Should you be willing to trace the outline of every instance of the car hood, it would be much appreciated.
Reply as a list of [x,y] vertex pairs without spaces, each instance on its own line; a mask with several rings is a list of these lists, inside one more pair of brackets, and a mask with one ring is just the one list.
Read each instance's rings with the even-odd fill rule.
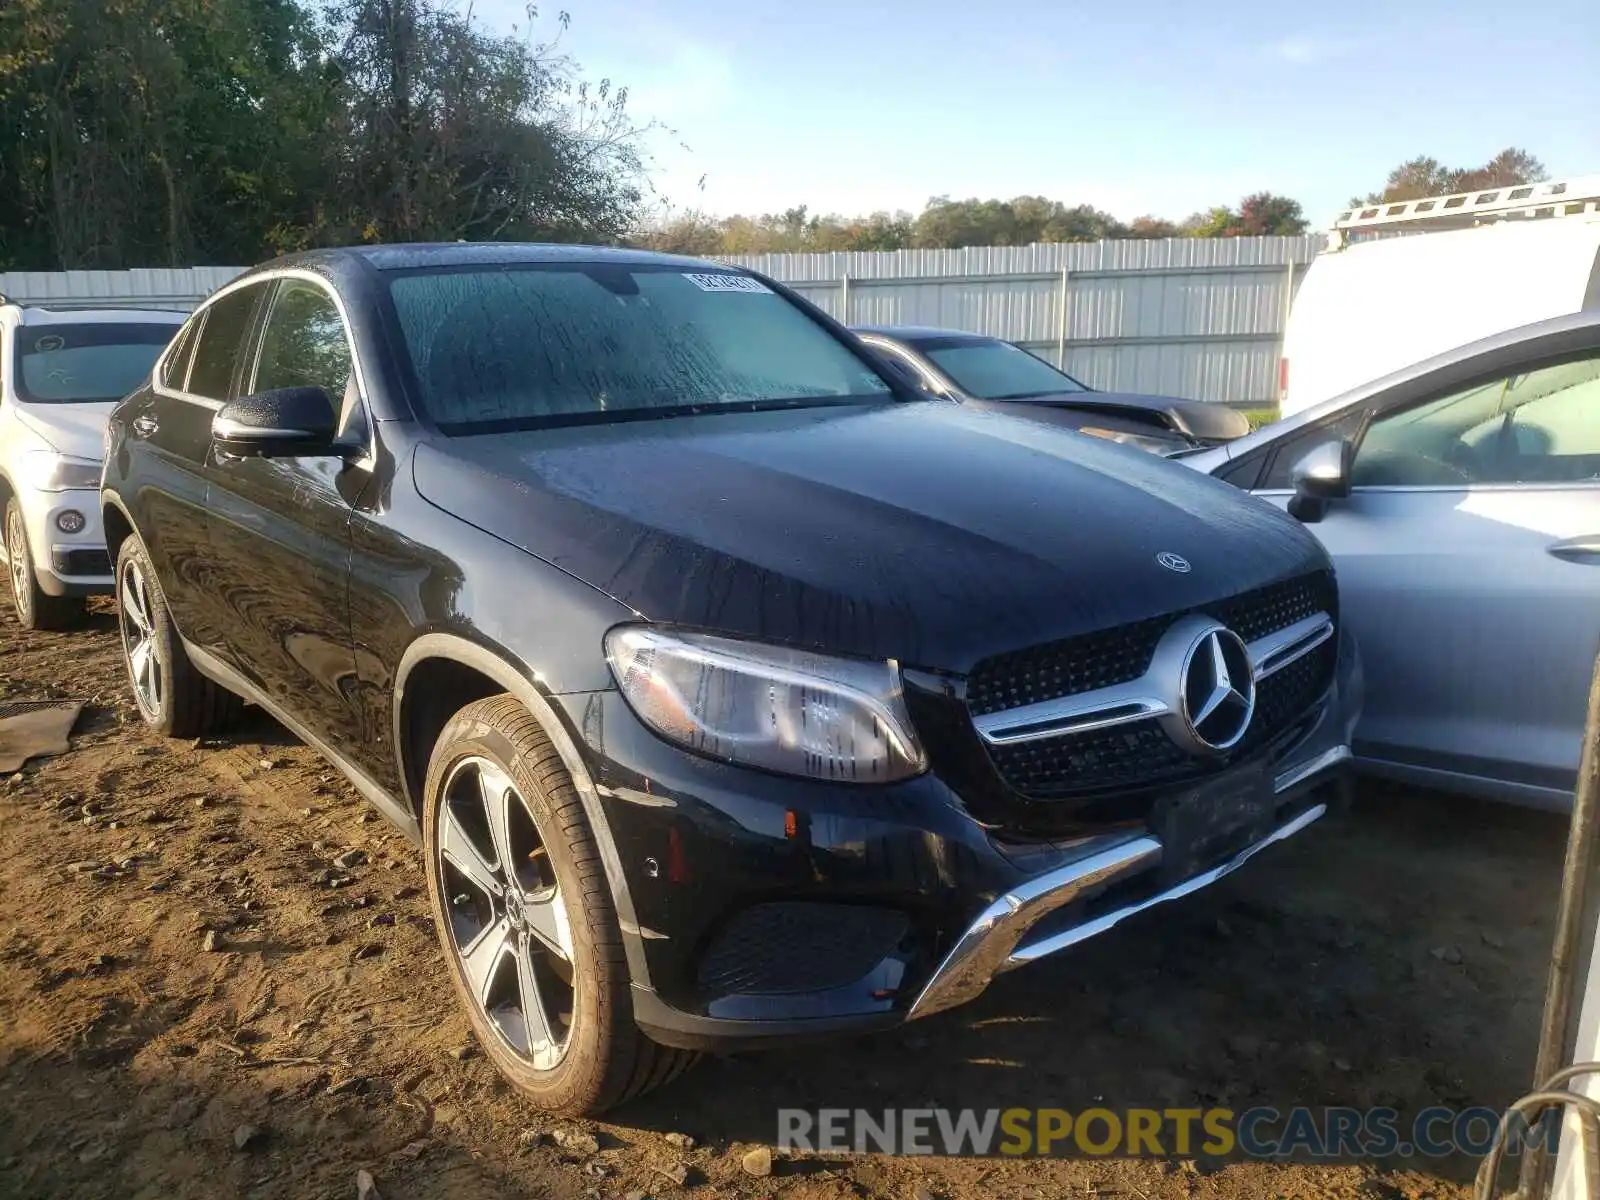
[[[1192,607],[1326,565],[1322,549],[1296,521],[1224,484],[1136,450],[995,414],[930,402],[702,416],[428,441],[419,446],[413,463],[416,488],[430,503],[539,557],[621,601],[646,619],[960,672],[992,653]],[[1187,558],[1192,570],[1179,574],[1156,561],[1165,551]]]
[[18,403],[16,411],[17,418],[58,452],[66,455],[97,461],[102,458],[104,433],[108,417],[116,403],[108,401],[52,404]]

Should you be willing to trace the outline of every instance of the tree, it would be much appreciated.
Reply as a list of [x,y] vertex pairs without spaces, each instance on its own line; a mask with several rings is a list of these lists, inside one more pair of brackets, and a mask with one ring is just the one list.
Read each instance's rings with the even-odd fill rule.
[[590,87],[554,46],[493,34],[442,0],[0,0],[0,266],[42,269],[252,262],[289,248],[377,239],[518,237],[615,241],[636,223],[643,173],[624,89],[605,81]]
[[436,0],[342,0],[330,13],[341,38],[332,60],[345,89],[335,173],[338,205],[323,211],[327,228],[338,240],[617,239],[632,225],[640,198],[639,130],[629,123],[626,92],[603,79],[594,89],[574,78],[571,63],[544,46],[486,32],[467,15]]
[[1239,205],[1237,231],[1241,236],[1272,236],[1297,235],[1303,233],[1308,225],[1298,201],[1266,192],[1259,192],[1244,197]]
[[1180,236],[1180,229],[1178,225],[1168,220],[1151,215],[1136,217],[1128,226],[1126,236],[1135,239],[1162,239]]
[[1352,205],[1392,203],[1488,188],[1538,182],[1548,178],[1544,165],[1526,150],[1508,146],[1479,168],[1448,168],[1432,157],[1422,156],[1406,161],[1391,171],[1382,189],[1352,200]]
[[1209,237],[1297,234],[1307,228],[1298,201],[1264,192],[1245,197],[1237,210],[1221,205],[1179,224],[1147,214],[1126,225],[1110,213],[1086,204],[1071,206],[1040,196],[1021,196],[1006,200],[931,198],[921,214],[879,212],[856,218],[814,214],[804,205],[776,214],[714,218],[696,210],[662,215],[634,233],[633,243],[653,249],[705,255],[731,255],[782,252],[880,250],[1006,246],[1129,238]]
[[940,248],[1019,245],[1041,242],[1091,241],[1124,235],[1125,229],[1112,215],[1088,205],[1067,206],[1040,196],[1021,196],[1008,201],[970,199],[958,202],[943,196],[932,198],[911,229],[914,245]]
[[1187,218],[1181,228],[1184,235],[1194,237],[1285,236],[1303,234],[1309,225],[1298,201],[1266,192],[1260,192],[1243,197],[1237,210],[1224,206],[1216,206]]
[[842,230],[843,242],[838,248],[843,250],[888,251],[908,248],[912,245],[913,221],[911,214],[903,211],[893,212],[879,211],[865,217],[846,222]]
[[265,251],[263,232],[313,181],[316,139],[305,135],[326,95],[315,74],[316,24],[308,12],[274,0],[126,0],[110,6],[99,0],[19,0],[0,9],[0,202],[0,265],[57,266],[185,265],[198,259],[236,261]]

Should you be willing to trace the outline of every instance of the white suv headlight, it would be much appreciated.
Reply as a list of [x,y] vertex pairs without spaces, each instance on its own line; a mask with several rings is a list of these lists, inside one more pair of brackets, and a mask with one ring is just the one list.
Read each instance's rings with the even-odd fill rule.
[[91,460],[65,456],[53,451],[33,451],[23,456],[21,474],[25,485],[34,490],[48,492],[82,489],[98,489],[101,481],[101,463]]
[[850,783],[880,783],[912,777],[927,765],[905,708],[897,663],[860,661],[706,635],[664,632],[647,626],[621,626],[610,631],[605,638],[606,659],[630,707],[645,724],[666,739],[697,752],[734,763],[804,777]]

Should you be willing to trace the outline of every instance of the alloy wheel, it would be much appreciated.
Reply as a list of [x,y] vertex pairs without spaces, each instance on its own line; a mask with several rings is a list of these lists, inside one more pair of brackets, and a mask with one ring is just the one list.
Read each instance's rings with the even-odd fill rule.
[[160,716],[166,683],[156,648],[155,611],[148,582],[141,564],[134,558],[124,564],[119,589],[119,621],[129,674],[139,708],[146,718],[153,721]]
[[504,770],[484,757],[470,756],[455,765],[445,782],[438,813],[436,870],[448,920],[449,944],[473,999],[508,1050],[537,1070],[550,1070],[565,1057],[570,1038],[574,1000],[573,940],[562,891],[544,842],[526,802]]
[[31,599],[31,581],[25,532],[19,508],[13,507],[7,517],[5,542],[11,584],[15,605],[25,615]]

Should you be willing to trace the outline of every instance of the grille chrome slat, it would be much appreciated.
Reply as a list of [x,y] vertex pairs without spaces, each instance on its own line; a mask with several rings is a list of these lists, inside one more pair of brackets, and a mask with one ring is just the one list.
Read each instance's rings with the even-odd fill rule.
[[1256,681],[1260,681],[1276,673],[1312,651],[1334,635],[1334,623],[1328,613],[1319,613],[1249,643],[1248,647]]

